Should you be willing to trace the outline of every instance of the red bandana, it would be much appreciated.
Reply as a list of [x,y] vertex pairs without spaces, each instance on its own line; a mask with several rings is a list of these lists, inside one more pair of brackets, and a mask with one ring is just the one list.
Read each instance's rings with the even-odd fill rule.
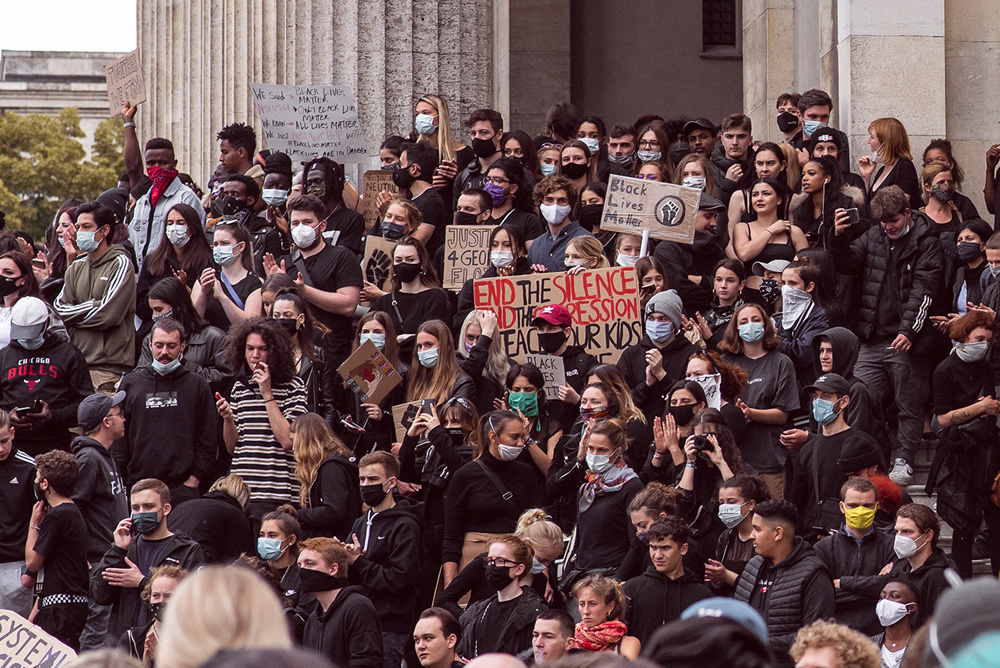
[[167,187],[178,175],[179,171],[165,169],[159,166],[150,166],[147,171],[148,175],[152,180],[152,186],[150,190],[150,200],[151,208],[155,209],[156,203]]
[[574,639],[574,647],[591,652],[598,652],[605,651],[608,647],[618,644],[627,633],[627,626],[619,620],[611,620],[594,627],[585,627],[582,622],[576,625]]

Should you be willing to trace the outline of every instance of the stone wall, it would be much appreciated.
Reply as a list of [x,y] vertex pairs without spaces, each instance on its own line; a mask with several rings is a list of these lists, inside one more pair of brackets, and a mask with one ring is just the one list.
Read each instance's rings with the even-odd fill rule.
[[351,85],[357,94],[359,113],[371,154],[376,154],[380,141],[389,133],[405,134],[412,128],[413,104],[422,93],[441,93],[449,102],[454,132],[462,130],[460,122],[472,108],[489,105],[493,94],[492,10],[490,2],[457,0],[138,0],[138,35],[148,95],[139,117],[140,141],[161,135],[174,141],[181,171],[190,171],[197,182],[205,182],[219,159],[215,132],[235,121],[252,123],[260,135],[248,83]]

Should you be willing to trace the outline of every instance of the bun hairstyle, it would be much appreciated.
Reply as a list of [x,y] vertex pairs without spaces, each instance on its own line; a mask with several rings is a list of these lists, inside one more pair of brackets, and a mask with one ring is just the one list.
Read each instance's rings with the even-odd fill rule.
[[559,526],[549,520],[544,510],[535,508],[525,511],[519,518],[516,526],[515,535],[530,543],[537,552],[538,548],[562,546],[563,540],[563,535]]

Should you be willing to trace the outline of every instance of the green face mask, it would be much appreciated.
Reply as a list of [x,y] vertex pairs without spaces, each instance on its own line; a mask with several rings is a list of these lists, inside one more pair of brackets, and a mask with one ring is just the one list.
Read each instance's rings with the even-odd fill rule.
[[537,393],[523,392],[510,392],[508,399],[508,403],[512,411],[521,411],[525,417],[533,417],[538,416],[538,398]]

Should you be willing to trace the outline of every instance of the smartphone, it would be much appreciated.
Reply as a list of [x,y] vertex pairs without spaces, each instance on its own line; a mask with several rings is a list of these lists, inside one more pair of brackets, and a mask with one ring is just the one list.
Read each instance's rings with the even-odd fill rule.
[[420,413],[426,413],[430,415],[433,414],[434,401],[428,398],[421,401],[420,409]]
[[40,268],[45,268],[45,261],[37,258],[33,258],[31,261],[32,266]]
[[850,216],[849,224],[853,225],[860,221],[860,217],[859,212],[857,208],[848,208],[844,210]]

